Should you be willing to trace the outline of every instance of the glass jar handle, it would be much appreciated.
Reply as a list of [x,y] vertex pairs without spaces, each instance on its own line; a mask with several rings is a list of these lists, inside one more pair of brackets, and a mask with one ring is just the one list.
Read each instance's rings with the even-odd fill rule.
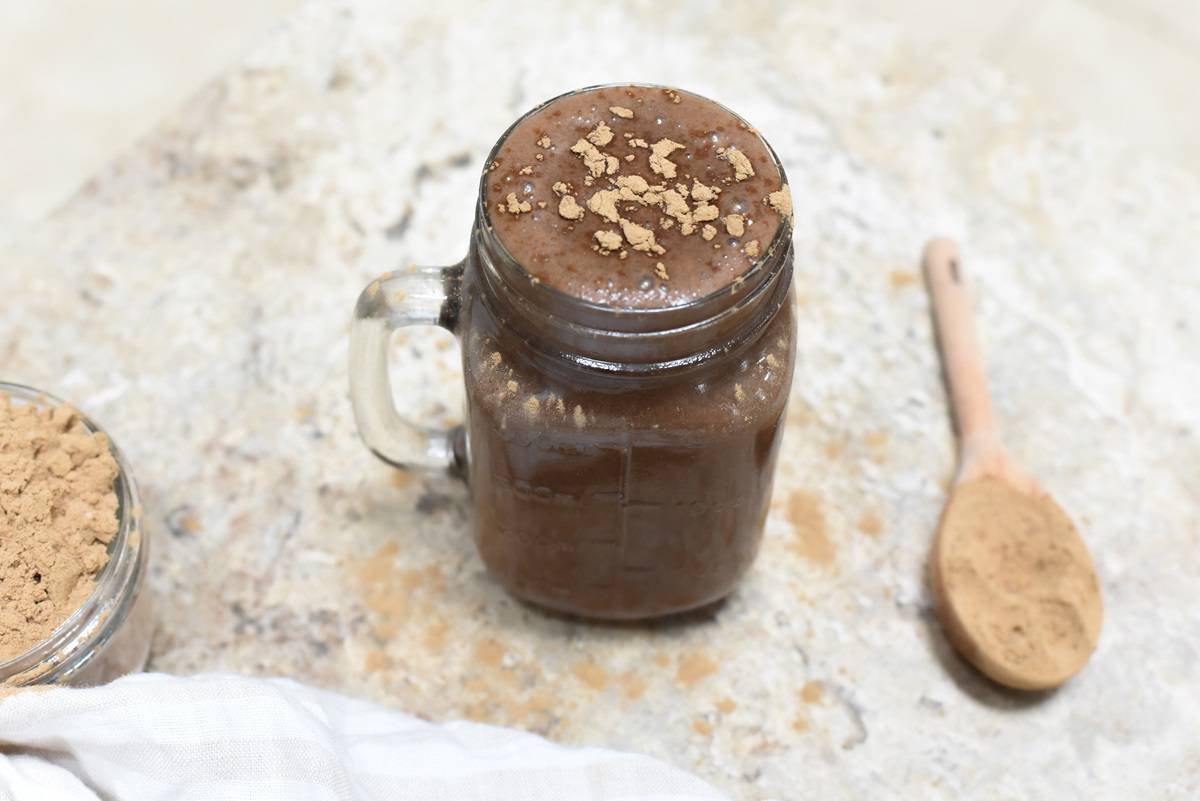
[[461,279],[464,263],[446,267],[415,267],[403,272],[385,274],[368,285],[357,300],[350,342],[350,394],[359,433],[367,447],[381,459],[398,467],[459,470],[463,456],[461,452],[462,426],[446,429],[427,427],[403,418],[394,406],[388,360],[392,333],[398,328],[416,325],[436,325],[456,333],[461,299]]

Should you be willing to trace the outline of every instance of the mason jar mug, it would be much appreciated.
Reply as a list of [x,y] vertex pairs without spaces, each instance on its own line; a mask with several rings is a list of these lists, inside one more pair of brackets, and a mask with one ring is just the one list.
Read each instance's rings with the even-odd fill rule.
[[[748,269],[733,284],[681,305],[633,309],[582,300],[536,280],[496,233],[484,173],[467,257],[455,266],[416,269],[383,275],[363,290],[356,308],[351,347],[351,395],[360,432],[365,444],[384,461],[408,468],[454,469],[469,483],[475,543],[487,568],[511,593],[534,604],[589,617],[634,620],[702,607],[728,594],[750,567],[762,537],[794,364],[791,225],[780,225]],[[464,425],[451,430],[432,429],[403,418],[395,408],[387,358],[392,331],[410,325],[438,325],[456,334],[461,348],[466,403]]]

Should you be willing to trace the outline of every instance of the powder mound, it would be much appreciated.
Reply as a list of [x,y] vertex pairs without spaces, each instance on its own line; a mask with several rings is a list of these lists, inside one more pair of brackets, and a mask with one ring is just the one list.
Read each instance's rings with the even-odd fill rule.
[[105,435],[88,431],[76,411],[68,407],[43,408],[30,404],[14,404],[7,395],[0,394],[0,662],[15,658],[45,639],[86,600],[94,585],[96,576],[108,561],[107,545],[118,532],[117,499],[113,486],[118,470]]
[[1043,689],[1056,686],[1081,669],[1097,644],[1103,616],[1100,592],[1089,554],[1070,519],[1048,496],[1029,496],[996,479],[984,478],[957,486],[943,516],[939,532],[939,547],[932,567],[935,585],[939,585],[939,616],[956,647],[983,672],[1003,684],[1024,689]]

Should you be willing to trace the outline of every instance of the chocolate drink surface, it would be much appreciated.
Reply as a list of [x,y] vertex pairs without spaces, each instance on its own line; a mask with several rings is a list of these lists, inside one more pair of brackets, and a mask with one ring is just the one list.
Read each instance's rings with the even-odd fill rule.
[[[733,113],[696,95],[650,87],[608,87],[569,94],[535,110],[515,126],[498,147],[483,179],[480,255],[468,261],[463,280],[461,324],[467,394],[468,474],[474,504],[476,540],[485,563],[509,590],[521,598],[562,611],[603,618],[642,618],[703,606],[728,594],[751,565],[761,539],[794,361],[794,323],[791,300],[790,206],[780,167],[762,139]],[[517,265],[498,281],[493,263]]]
[[582,300],[615,307],[650,308],[688,303],[730,285],[756,261],[780,227],[782,216],[768,198],[782,203],[782,178],[769,149],[756,132],[726,109],[695,95],[657,88],[621,87],[576,93],[551,103],[519,123],[498,151],[486,182],[486,198],[496,231],[511,254],[540,282]]

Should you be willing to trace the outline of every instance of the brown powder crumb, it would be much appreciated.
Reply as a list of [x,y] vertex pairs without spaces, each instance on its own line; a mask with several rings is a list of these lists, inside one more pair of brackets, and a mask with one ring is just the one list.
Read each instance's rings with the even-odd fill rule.
[[590,142],[598,147],[602,147],[610,143],[614,137],[612,130],[604,122],[600,122],[586,137]]
[[827,442],[823,449],[824,455],[831,460],[837,460],[844,452],[848,442],[843,438],[836,438]]
[[734,169],[734,177],[736,181],[741,181],[753,176],[755,173],[752,165],[748,157],[738,149],[732,148],[724,148],[718,151],[718,155],[728,161]]
[[792,205],[790,195],[789,187],[785,185],[779,190],[768,194],[766,200],[769,206],[783,217],[790,219],[792,215]]
[[687,689],[717,672],[718,666],[715,662],[702,652],[695,652],[685,655],[680,661],[675,678],[675,682]]
[[369,673],[373,673],[387,670],[391,668],[392,664],[391,659],[384,650],[377,648],[372,648],[367,652],[364,664],[364,670]]
[[621,247],[622,242],[621,235],[614,231],[608,230],[599,230],[595,232],[594,236],[602,253],[609,253]]
[[718,187],[707,186],[703,184],[696,179],[693,179],[694,183],[690,193],[692,200],[700,202],[709,202],[715,200],[720,191]]
[[620,196],[620,190],[606,189],[596,191],[586,201],[588,209],[610,223],[619,223],[620,217],[617,202]]
[[527,417],[531,419],[536,418],[540,409],[540,403],[537,397],[533,396],[529,396],[523,404],[523,408]]
[[702,736],[708,736],[712,734],[713,730],[713,725],[704,719],[704,718],[698,717],[692,721],[691,726],[692,731]]
[[877,514],[870,512],[866,512],[860,517],[857,523],[857,527],[859,531],[873,538],[877,538],[883,532],[883,523]]
[[533,175],[533,167],[528,165],[521,168],[518,172],[521,175]]
[[740,403],[745,400],[745,393],[740,383],[735,383],[734,388],[734,396],[736,401]]
[[794,536],[790,547],[793,551],[812,563],[824,567],[833,566],[837,553],[829,537],[824,516],[819,499],[814,494],[801,490],[795,490],[790,496],[787,508],[787,516],[792,527]]
[[800,696],[802,701],[807,704],[815,704],[820,702],[823,697],[823,690],[820,683],[815,681],[807,681],[800,690]]
[[582,661],[575,664],[572,668],[572,674],[590,689],[598,692],[606,689],[610,681],[608,672],[601,666],[591,661]]
[[561,196],[570,193],[570,186],[566,183],[562,181],[557,181],[552,186],[552,191],[557,195]]
[[916,284],[919,280],[917,274],[911,271],[905,270],[894,270],[889,273],[888,279],[890,284],[893,288],[900,288]]
[[423,643],[426,649],[436,652],[444,651],[449,626],[444,620],[436,621],[427,628],[423,639]]
[[[667,158],[676,150],[685,148],[681,144],[665,138],[654,143],[650,148],[651,152],[649,159],[649,163],[653,171],[669,179],[674,178],[676,174],[676,165]],[[641,140],[631,140],[635,143]]]
[[[651,201],[641,196],[651,189],[649,182],[644,177],[637,175],[619,176],[613,181],[620,190],[628,190],[618,192],[621,200],[635,201],[645,204]],[[661,186],[656,189],[662,190]]]
[[655,275],[662,280],[666,281],[670,280],[670,277],[666,267],[662,262],[657,262],[654,269]]
[[703,226],[701,234],[703,239],[706,241],[710,241],[717,235],[717,230],[712,224],[707,224]]
[[478,642],[474,650],[474,660],[481,665],[492,668],[499,668],[508,649],[503,644],[491,637]]
[[[601,153],[593,142],[586,139],[580,139],[570,149],[574,153],[580,156],[590,173],[589,178],[595,178],[607,174],[612,174],[616,172],[619,166],[618,160],[614,157]],[[593,131],[589,137],[597,132]]]
[[1048,495],[1028,495],[994,478],[982,478],[957,485],[941,520],[931,572],[939,618],[955,647],[986,674],[1005,685],[1027,689],[1044,689],[1061,683],[1082,668],[1098,642],[1103,613],[1100,591],[1090,556],[1070,519]]
[[498,351],[494,351],[488,355],[487,362],[494,368],[499,366],[503,360],[502,356]]
[[118,500],[112,485],[118,470],[105,435],[88,431],[76,411],[68,407],[45,408],[12,402],[8,395],[0,395],[0,662],[16,657],[43,641],[87,599],[97,575],[108,561],[107,544],[116,536]]
[[697,223],[715,220],[719,217],[719,210],[717,206],[702,203],[693,210],[693,220]]
[[744,247],[744,252],[749,256],[753,258],[760,256],[760,245],[758,240],[749,240]]
[[507,392],[511,394],[515,394],[519,389],[519,384],[514,380],[509,380],[506,384],[506,388]]
[[879,431],[877,432],[869,432],[863,438],[864,443],[870,451],[868,458],[875,464],[884,464],[887,460],[888,453],[887,446],[889,438],[887,432]]
[[634,112],[630,109],[619,106],[610,106],[609,111],[618,117],[625,119],[632,119],[634,116]]
[[647,683],[645,679],[632,671],[623,675],[621,680],[625,697],[630,700],[637,700],[644,694],[647,687]]
[[544,149],[549,149],[552,143],[550,139],[547,135],[543,135],[540,139],[537,140],[537,144]]
[[656,243],[653,231],[623,218],[619,222],[625,238],[629,243],[633,250],[643,252],[651,252],[658,255],[664,253],[665,249]]
[[585,215],[584,209],[579,206],[575,198],[570,195],[564,195],[560,200],[558,207],[558,211],[559,215],[566,219],[573,220],[581,220]]
[[635,160],[636,156],[633,154],[629,154],[625,156],[625,160],[628,162]]
[[646,140],[639,138],[633,138],[628,141],[630,145],[636,148],[649,148],[649,145]]
[[725,226],[727,231],[731,236],[740,237],[745,233],[745,225],[743,216],[738,214],[729,214],[724,219]]
[[685,228],[691,228],[693,223],[692,213],[684,197],[675,190],[665,190],[660,196],[662,201],[663,211],[670,217],[678,221]]
[[534,156],[535,160],[539,161],[540,162],[544,160],[544,155],[540,153],[536,153]]
[[737,705],[735,701],[728,697],[723,697],[716,702],[715,706],[718,712],[722,714],[730,714],[737,709]]
[[538,201],[536,205],[539,209],[543,209],[547,207],[547,203],[544,201]]
[[573,412],[573,420],[577,429],[581,429],[586,426],[587,420],[585,413],[580,405],[575,405]]
[[527,201],[519,201],[515,193],[511,192],[506,195],[506,209],[509,213],[518,214],[532,211],[532,205]]

